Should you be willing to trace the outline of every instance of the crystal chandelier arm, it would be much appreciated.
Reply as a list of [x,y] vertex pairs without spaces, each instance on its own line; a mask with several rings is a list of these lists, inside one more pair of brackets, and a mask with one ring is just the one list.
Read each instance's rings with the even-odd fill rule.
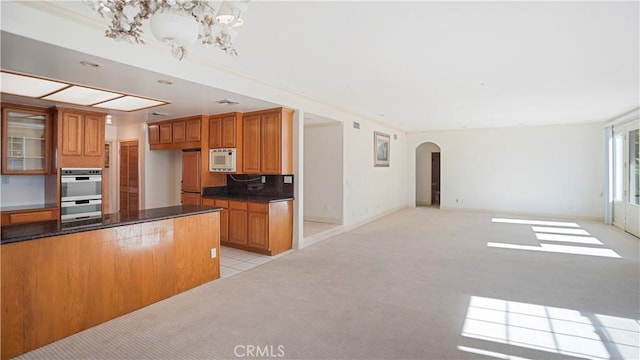
[[[245,2],[231,1],[223,1],[221,7],[225,6],[233,15],[233,19],[225,23],[218,20],[216,10],[209,1],[205,0],[82,0],[102,17],[110,19],[110,24],[105,32],[106,37],[127,41],[131,43],[144,44],[142,26],[143,20],[149,19],[152,15],[162,13],[166,11],[179,12],[190,17],[197,22],[199,28],[197,38],[204,44],[213,44],[229,54],[238,55],[232,44],[232,38],[236,32],[230,27],[241,25],[243,21],[240,17],[246,6]],[[175,35],[164,32],[161,40],[169,43],[172,47],[172,52],[175,57],[182,59],[186,53],[185,31],[178,31]],[[154,30],[154,36],[158,36]]]

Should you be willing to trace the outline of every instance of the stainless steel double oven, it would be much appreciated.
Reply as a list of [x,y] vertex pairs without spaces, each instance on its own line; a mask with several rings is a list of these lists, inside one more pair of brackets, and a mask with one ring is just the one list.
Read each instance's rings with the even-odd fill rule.
[[96,218],[102,216],[102,169],[98,168],[63,168],[61,171],[61,221],[70,221],[91,218]]

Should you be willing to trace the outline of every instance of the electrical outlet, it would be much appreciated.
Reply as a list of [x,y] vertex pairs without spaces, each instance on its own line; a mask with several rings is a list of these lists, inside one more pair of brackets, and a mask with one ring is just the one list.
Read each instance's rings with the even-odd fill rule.
[[291,176],[284,176],[284,183],[287,184],[291,184],[292,182],[293,177]]
[[266,176],[262,176],[261,179],[261,181],[263,184],[266,183]]
[[213,259],[217,257],[217,250],[216,248],[212,248],[211,251],[211,258]]

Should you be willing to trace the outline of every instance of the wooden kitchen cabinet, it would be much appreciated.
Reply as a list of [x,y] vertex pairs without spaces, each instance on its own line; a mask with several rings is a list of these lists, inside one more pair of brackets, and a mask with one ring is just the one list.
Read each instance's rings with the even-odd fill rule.
[[202,205],[202,199],[200,194],[198,193],[182,193],[181,196],[181,203],[184,205]]
[[247,202],[229,201],[229,228],[228,243],[238,245],[247,245]]
[[160,140],[159,125],[157,124],[149,124],[148,127],[148,141],[149,145],[155,145],[160,144]]
[[159,138],[160,140],[160,144],[171,144],[173,141],[173,127],[172,123],[164,123],[159,125],[159,130],[160,134]]
[[213,115],[209,117],[209,148],[238,148],[241,141],[242,125],[242,114],[238,113],[229,113],[231,114]]
[[249,116],[244,116],[243,121],[243,173],[249,174],[250,173],[259,174],[261,169],[260,166],[260,151],[261,147],[260,144],[261,140],[260,123],[261,115],[251,115]]
[[[270,203],[244,202],[229,200],[228,219],[228,240],[225,245],[268,255],[275,255],[292,248],[293,220],[293,201],[279,201]],[[223,207],[224,203],[215,206]],[[221,216],[221,229],[223,225]]]
[[185,142],[186,138],[186,125],[185,121],[178,121],[172,123],[172,143],[178,143]]
[[182,192],[194,192],[201,193],[201,188],[200,173],[201,155],[200,151],[183,151],[182,158]]
[[278,108],[269,110],[243,114],[243,172],[258,174],[291,174],[293,170],[293,110]]
[[100,113],[88,112],[75,109],[62,108],[54,107],[55,120],[57,127],[57,146],[59,155],[57,167],[93,167],[100,168],[104,167],[105,121],[105,113]]
[[201,138],[201,123],[202,121],[200,117],[196,117],[185,121],[185,127],[186,125],[185,134],[185,142],[200,142]]
[[249,246],[265,250],[269,250],[269,208],[268,204],[258,203],[248,203],[249,210],[248,213],[248,244]]
[[198,116],[169,120],[148,124],[148,130],[149,146],[150,150],[190,149],[200,149],[202,146],[201,142],[202,120],[204,116],[198,115]]
[[2,174],[22,175],[49,174],[51,167],[51,143],[52,123],[50,114],[46,109],[12,104],[2,104]]

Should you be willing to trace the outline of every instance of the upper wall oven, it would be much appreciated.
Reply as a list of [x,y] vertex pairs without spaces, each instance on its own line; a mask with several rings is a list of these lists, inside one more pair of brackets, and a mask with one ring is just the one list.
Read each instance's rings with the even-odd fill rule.
[[102,195],[102,169],[98,168],[63,168],[61,171],[61,201],[91,200],[96,199],[101,199]]

